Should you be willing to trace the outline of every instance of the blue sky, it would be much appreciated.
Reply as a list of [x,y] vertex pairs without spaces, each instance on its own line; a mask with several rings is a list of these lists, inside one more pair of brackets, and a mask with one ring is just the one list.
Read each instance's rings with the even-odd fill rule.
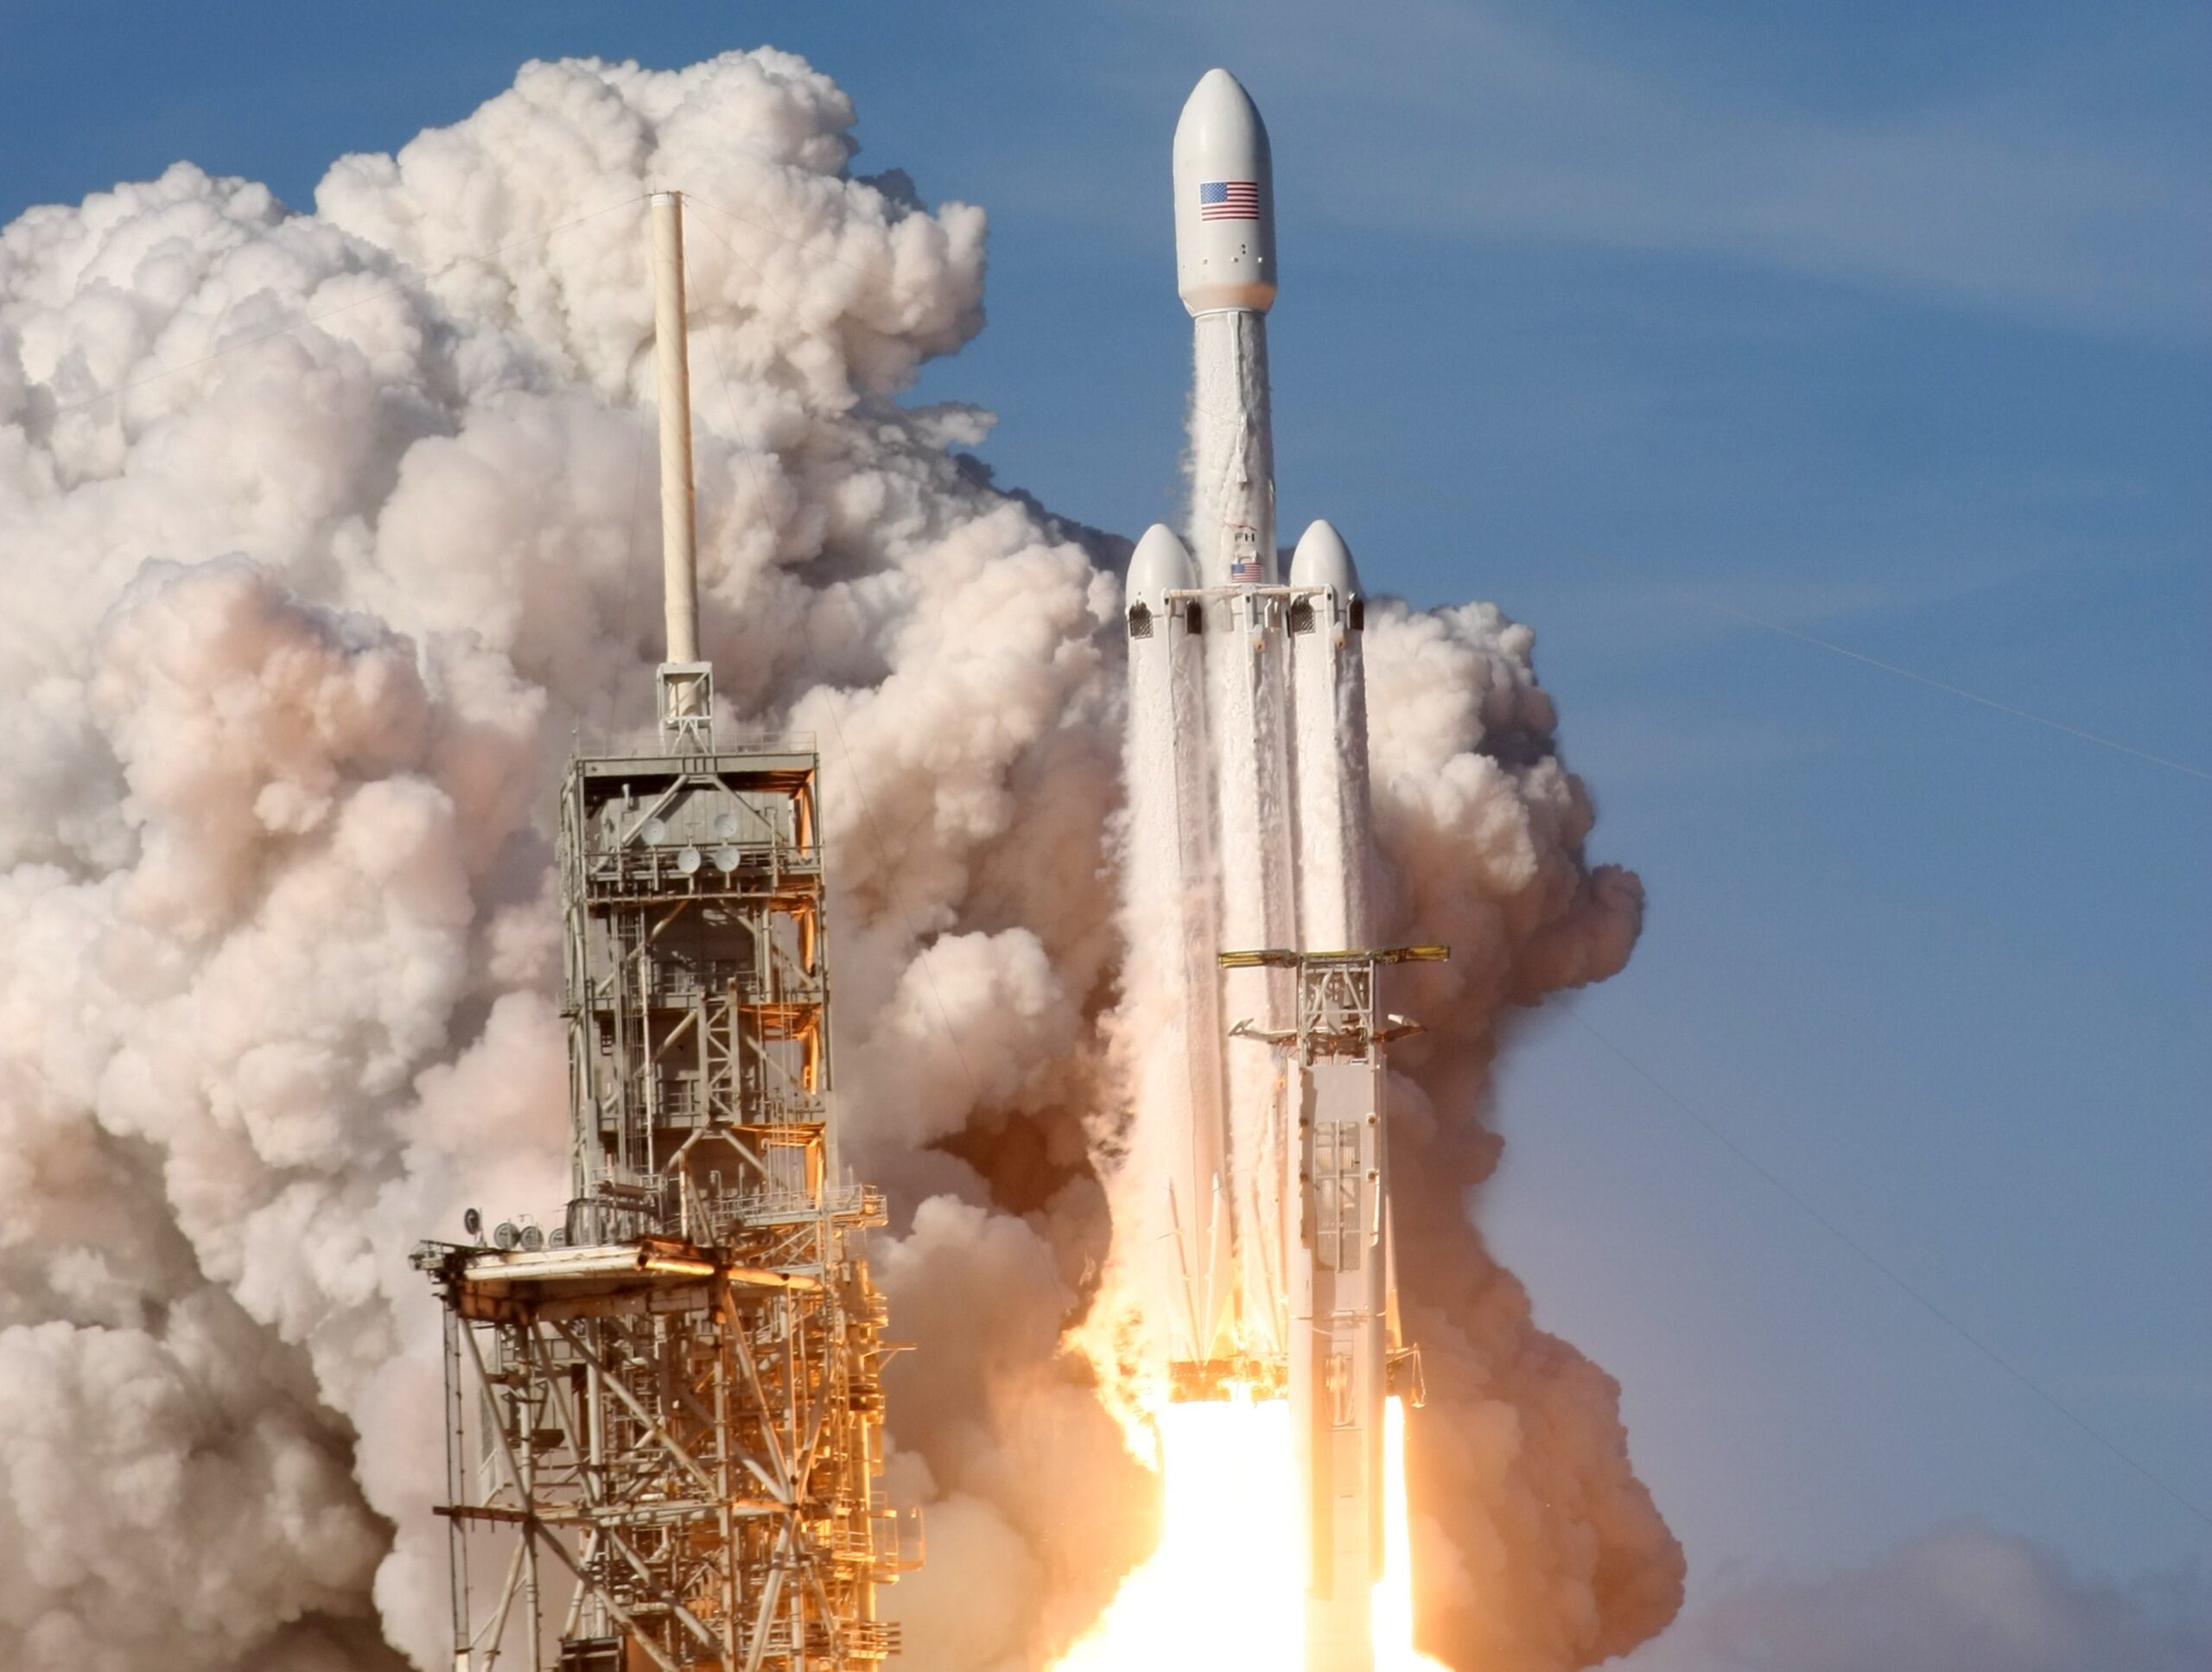
[[[925,196],[982,202],[993,217],[988,328],[918,391],[997,411],[987,460],[1055,509],[1128,534],[1173,511],[1188,332],[1171,282],[1166,142],[1189,83],[1217,60],[1247,80],[1274,137],[1285,283],[1273,325],[1282,526],[1328,515],[1351,539],[1370,582],[1428,603],[1482,595],[1535,625],[1569,755],[1599,798],[1595,855],[1637,868],[1652,899],[1647,938],[1622,978],[1522,1025],[1497,1093],[1508,1160],[1477,1211],[1554,1326],[1620,1377],[1637,1462],[1691,1553],[1694,1599],[1770,1573],[1833,1573],[1961,1521],[2035,1540],[2082,1574],[2128,1580],[2212,1564],[2212,1531],[1823,1229],[1821,1215],[2018,1372],[2200,1508],[2212,1512],[2212,785],[1747,625],[1741,610],[2200,769],[2212,770],[2212,13],[2186,4],[1679,3],[960,5],[154,6],[10,0],[0,19],[0,219],[187,158],[265,180],[303,207],[328,160],[463,115],[531,56],[586,51],[666,65],[764,40],[805,54],[855,97],[864,168],[905,168]],[[1800,1206],[1699,1127],[1654,1080],[1803,1199]]]

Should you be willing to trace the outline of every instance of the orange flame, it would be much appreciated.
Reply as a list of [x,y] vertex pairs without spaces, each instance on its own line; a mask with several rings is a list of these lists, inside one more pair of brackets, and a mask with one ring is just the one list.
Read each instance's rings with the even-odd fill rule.
[[[1168,1672],[1181,1667],[1236,1667],[1260,1672],[1294,1672],[1303,1664],[1305,1612],[1287,1403],[1241,1397],[1165,1405],[1154,1414],[1162,1496],[1160,1538],[1153,1555],[1127,1578],[1107,1611],[1058,1663],[1054,1672]],[[1395,1399],[1388,1403],[1385,1433],[1385,1575],[1373,1595],[1376,1672],[1445,1672],[1442,1664],[1414,1650],[1402,1409]]]

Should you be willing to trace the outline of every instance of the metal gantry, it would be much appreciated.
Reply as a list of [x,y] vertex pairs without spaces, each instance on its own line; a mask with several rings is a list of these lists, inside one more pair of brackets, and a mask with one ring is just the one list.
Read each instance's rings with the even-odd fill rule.
[[883,1199],[840,1170],[831,1108],[817,756],[804,748],[715,753],[704,735],[665,755],[576,758],[564,784],[561,838],[574,1184],[559,1225],[510,1220],[476,1244],[426,1243],[416,1254],[445,1300],[449,1500],[456,1670],[840,1672],[896,1653],[896,1627],[876,1618],[875,1589],[918,1560],[918,1526],[902,1524],[880,1496],[886,1306],[866,1270],[864,1231],[884,1222]]
[[[1394,1247],[1386,1191],[1385,1047],[1420,1030],[1419,1024],[1379,1008],[1378,971],[1382,965],[1444,961],[1450,950],[1439,944],[1415,944],[1378,949],[1304,951],[1285,949],[1224,951],[1216,960],[1224,969],[1275,968],[1294,974],[1292,1026],[1268,1028],[1243,1019],[1229,1028],[1230,1037],[1262,1042],[1279,1052],[1294,1088],[1294,1130],[1282,1134],[1278,1146],[1288,1174],[1283,1200],[1294,1205],[1278,1230],[1279,1249],[1258,1250],[1264,1271],[1290,1273],[1287,1282],[1268,1281],[1279,1309],[1278,1332],[1294,1344],[1293,1351],[1178,1363],[1169,1366],[1172,1398],[1221,1398],[1239,1389],[1262,1399],[1297,1395],[1297,1350],[1313,1333],[1300,1323],[1301,1300],[1312,1301],[1313,1272],[1300,1273],[1300,1253],[1338,1281],[1375,1264],[1384,1332],[1380,1383],[1383,1394],[1418,1408],[1426,1400],[1418,1347],[1405,1342],[1398,1306]],[[1323,1378],[1332,1390],[1349,1387],[1349,1372],[1332,1362]]]

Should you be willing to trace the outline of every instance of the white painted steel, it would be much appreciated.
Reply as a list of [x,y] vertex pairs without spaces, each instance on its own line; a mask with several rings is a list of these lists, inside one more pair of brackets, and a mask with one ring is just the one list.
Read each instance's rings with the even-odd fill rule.
[[667,661],[672,664],[700,662],[697,626],[696,531],[681,198],[677,192],[654,193],[651,199],[655,335],[658,367],[659,449]]

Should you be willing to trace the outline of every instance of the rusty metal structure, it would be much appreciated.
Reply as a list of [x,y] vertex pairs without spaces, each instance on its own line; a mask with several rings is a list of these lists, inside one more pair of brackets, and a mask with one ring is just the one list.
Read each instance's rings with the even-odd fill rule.
[[810,751],[716,753],[577,758],[566,776],[562,829],[574,1192],[558,1227],[502,1224],[487,1247],[429,1243],[417,1253],[446,1300],[449,1499],[457,1672],[514,1666],[570,1672],[825,1671],[880,1661],[897,1650],[895,1630],[875,1618],[874,1590],[906,1566],[898,1523],[880,1496],[884,1304],[868,1281],[861,1237],[883,1217],[881,1197],[840,1173],[832,1118],[817,760]]
[[[467,1243],[423,1243],[414,1256],[444,1300],[448,1492],[455,1672],[848,1672],[896,1653],[898,1630],[876,1616],[876,1589],[918,1561],[918,1523],[903,1523],[881,1497],[886,1306],[867,1271],[864,1234],[884,1220],[883,1199],[840,1167],[834,1120],[818,758],[803,740],[730,751],[715,747],[712,671],[696,654],[690,532],[688,415],[677,448],[664,410],[671,652],[660,669],[658,753],[578,755],[564,778],[560,835],[573,1185],[559,1223],[467,1221]],[[653,202],[664,366],[682,357],[681,220],[671,193]],[[664,403],[683,399],[680,379],[664,375]]]

